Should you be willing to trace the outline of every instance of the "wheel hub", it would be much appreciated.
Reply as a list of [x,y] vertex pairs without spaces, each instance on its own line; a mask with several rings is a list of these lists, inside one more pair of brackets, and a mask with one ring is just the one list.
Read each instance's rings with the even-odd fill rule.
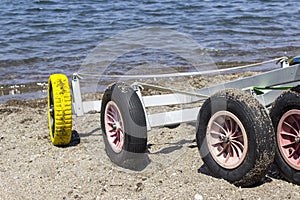
[[222,135],[220,137],[220,141],[224,142],[225,143],[231,142],[230,141],[230,137]]
[[277,131],[277,139],[278,147],[282,156],[287,163],[293,168],[297,170],[300,170],[300,110],[294,109],[292,109],[283,114],[278,124]]
[[124,132],[123,121],[120,110],[119,109],[117,105],[117,104],[112,101],[111,101],[107,103],[105,111],[105,131],[107,135],[107,139],[113,151],[117,153],[121,152],[124,142]]
[[208,123],[207,130],[207,140],[209,149],[212,156],[217,163],[221,166],[228,169],[233,169],[239,166],[244,160],[246,156],[248,148],[248,141],[246,132],[243,125],[239,119],[232,113],[227,111],[219,111],[214,114],[211,118]]

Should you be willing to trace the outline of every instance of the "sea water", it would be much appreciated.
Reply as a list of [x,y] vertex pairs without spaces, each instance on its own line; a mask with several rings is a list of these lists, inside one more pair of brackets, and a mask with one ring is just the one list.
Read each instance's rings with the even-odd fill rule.
[[[115,0],[22,0],[18,1],[2,0],[0,6],[0,85],[8,86],[46,82],[50,74],[57,73],[63,73],[70,77],[74,72],[81,71],[83,67],[88,65],[89,55],[95,53],[95,49],[103,44],[116,44],[113,48],[106,48],[105,52],[106,58],[113,54],[123,46],[116,43],[111,38],[115,39],[125,33],[125,37],[131,37],[127,34],[139,34],[138,39],[142,38],[140,30],[163,30],[164,36],[158,39],[163,44],[167,35],[176,32],[199,46],[200,53],[210,57],[210,62],[235,64],[251,62],[258,62],[282,56],[294,56],[300,54],[300,26],[300,1],[256,0],[252,1],[240,0],[221,1],[217,0],[188,0],[184,1],[164,0],[119,1]],[[140,46],[135,43],[126,51],[116,56],[112,63],[118,63],[109,73],[125,74],[127,70],[137,66],[152,63],[171,68],[185,66],[183,71],[188,71],[189,65],[185,65],[179,54],[172,52],[166,53],[166,49],[155,46],[142,46],[143,51],[138,50]],[[176,48],[187,45],[178,37],[173,40],[176,44]],[[148,31],[140,42],[145,43],[145,38],[156,37]],[[138,40],[134,36],[128,43]],[[188,51],[188,47],[183,50]]]

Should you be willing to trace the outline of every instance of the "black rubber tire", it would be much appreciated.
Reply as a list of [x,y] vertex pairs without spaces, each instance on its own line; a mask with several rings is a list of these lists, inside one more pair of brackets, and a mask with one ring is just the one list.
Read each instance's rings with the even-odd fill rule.
[[[144,109],[136,92],[129,86],[124,83],[117,83],[108,87],[105,92],[102,99],[101,112],[101,127],[102,129],[106,152],[111,161],[121,167],[137,171],[143,170],[150,162],[147,153],[146,155],[147,145],[147,129]],[[117,106],[119,110],[123,120],[124,126],[124,143],[121,151],[116,153],[112,148],[108,140],[105,125],[105,109],[109,101],[113,101]]]
[[283,115],[287,112],[292,109],[295,109],[300,110],[300,86],[298,86],[293,88],[282,93],[274,102],[270,111],[270,117],[271,117],[275,132],[276,136],[275,138],[276,140],[275,145],[276,143],[275,154],[275,162],[284,178],[293,183],[300,184],[300,171],[295,169],[288,164],[284,159],[279,149],[277,138],[278,131],[277,130],[279,122]]
[[[265,107],[260,104],[254,97],[247,93],[236,89],[226,89],[216,93],[205,101],[200,110],[198,115],[196,139],[201,158],[214,177],[222,178],[232,183],[237,186],[246,187],[256,184],[264,178],[268,169],[273,162],[274,156],[274,133],[270,118],[266,111]],[[248,142],[248,148],[243,162],[233,169],[224,168],[215,161],[209,149],[206,136],[208,123],[212,115],[219,111],[228,111],[232,113],[240,120],[246,131]]]

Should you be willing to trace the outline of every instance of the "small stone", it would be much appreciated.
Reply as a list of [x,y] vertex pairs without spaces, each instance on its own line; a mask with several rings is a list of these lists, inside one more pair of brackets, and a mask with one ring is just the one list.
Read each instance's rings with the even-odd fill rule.
[[143,190],[144,188],[144,186],[142,182],[140,182],[136,184],[136,191],[138,192]]
[[36,155],[32,155],[31,157],[30,155],[29,163],[31,163],[31,162],[35,161],[35,160],[37,156]]
[[102,198],[99,196],[97,196],[95,200],[100,200]]
[[172,178],[172,176],[176,176],[177,174],[176,173],[172,173],[171,176]]
[[194,199],[197,200],[203,200],[203,196],[200,194],[195,194]]

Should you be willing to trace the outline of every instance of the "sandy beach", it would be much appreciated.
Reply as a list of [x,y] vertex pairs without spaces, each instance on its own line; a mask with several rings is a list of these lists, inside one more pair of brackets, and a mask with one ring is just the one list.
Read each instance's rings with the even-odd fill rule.
[[[182,124],[175,129],[161,128],[156,128],[148,132],[148,149],[151,162],[141,173],[123,169],[113,164],[106,155],[100,123],[100,114],[87,114],[82,117],[73,116],[73,138],[71,144],[66,147],[57,147],[52,145],[49,137],[47,121],[47,100],[43,98],[32,100],[12,100],[0,105],[0,152],[1,156],[0,165],[0,199],[140,199],[300,199],[299,186],[289,183],[280,176],[276,166],[272,166],[267,175],[259,184],[249,188],[237,187],[224,180],[213,177],[208,171],[201,160],[195,140],[195,124]],[[236,78],[235,74],[227,79]]]
[[[162,91],[148,89],[142,90],[142,95],[155,95],[183,91],[189,91],[279,68],[276,61],[283,56],[291,58],[300,54],[299,30],[300,12],[300,1],[200,1],[196,0],[184,1],[95,1],[35,0],[33,1],[1,1],[0,63],[0,200],[72,200],[77,199],[88,200],[133,199],[131,200],[172,199],[213,200],[217,199],[250,200],[300,199],[300,185],[293,184],[283,178],[275,164],[270,167],[266,176],[254,186],[243,188],[212,175],[202,161],[196,142],[196,123],[184,123],[172,129],[166,127],[154,128],[148,132],[147,151],[150,161],[146,168],[138,172],[124,169],[114,164],[106,154],[99,113],[91,112],[80,117],[73,115],[72,138],[70,145],[63,147],[53,146],[49,134],[47,114],[47,87],[48,79],[51,74],[64,73],[71,80],[74,72],[81,76],[82,101],[93,100],[100,100],[107,85],[117,81],[138,81],[175,89]],[[250,155],[238,157],[238,165],[231,165],[232,169],[245,169],[249,166],[256,169],[244,176],[251,175],[260,170],[260,163],[271,161],[265,155],[270,155],[259,149],[269,149],[264,141],[271,143],[272,137],[263,137],[258,148],[253,148]],[[258,120],[250,122],[247,117],[247,136],[253,141],[254,136],[248,132],[258,122],[259,130],[254,133],[260,139],[263,131],[273,129],[259,117],[261,111],[252,115]],[[205,105],[202,100],[196,103],[146,108],[148,114]],[[240,141],[236,128],[225,136],[218,134],[213,146],[230,142],[231,136]],[[169,74],[186,73],[177,80]],[[119,123],[112,122],[112,129],[119,128]],[[247,148],[254,143],[244,143],[239,146]],[[296,137],[292,143],[300,144],[300,139]],[[254,100],[249,107],[257,109]],[[284,74],[279,73],[279,79],[283,80]],[[260,162],[253,164],[253,160],[257,161],[259,156]],[[233,172],[224,172],[235,177]],[[253,100],[251,96],[244,101]],[[254,149],[260,154],[256,157]],[[286,152],[293,150],[289,146]],[[151,79],[146,81],[143,77]]]

